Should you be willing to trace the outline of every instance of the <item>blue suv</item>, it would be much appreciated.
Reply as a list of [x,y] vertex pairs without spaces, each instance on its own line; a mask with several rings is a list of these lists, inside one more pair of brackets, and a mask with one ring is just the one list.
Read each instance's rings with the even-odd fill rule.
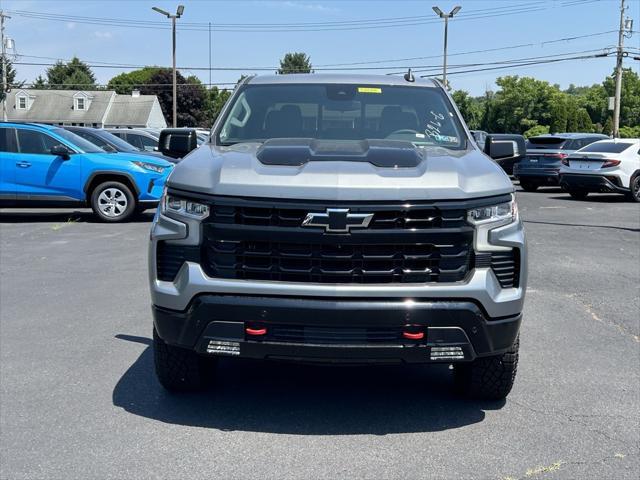
[[138,212],[157,205],[167,177],[172,170],[173,164],[160,158],[132,153],[109,153],[71,132],[55,126],[35,124],[2,123],[0,125],[0,206],[29,207],[43,207],[90,206],[100,219],[107,222],[125,221]]

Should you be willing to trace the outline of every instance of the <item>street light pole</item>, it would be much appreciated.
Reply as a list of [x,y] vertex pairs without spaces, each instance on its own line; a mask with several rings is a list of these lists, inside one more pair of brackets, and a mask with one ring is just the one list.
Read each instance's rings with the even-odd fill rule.
[[443,85],[448,88],[447,75],[447,57],[448,35],[448,20],[460,11],[461,6],[454,7],[452,11],[447,14],[445,14],[438,6],[431,7],[439,17],[444,19],[445,24],[444,33],[444,42],[443,65]]
[[177,128],[177,83],[176,60],[176,20],[181,17],[184,11],[184,5],[179,5],[176,10],[176,14],[171,14],[168,12],[157,7],[152,7],[152,10],[164,15],[168,18],[172,20],[172,61],[173,79],[172,124],[173,128]]

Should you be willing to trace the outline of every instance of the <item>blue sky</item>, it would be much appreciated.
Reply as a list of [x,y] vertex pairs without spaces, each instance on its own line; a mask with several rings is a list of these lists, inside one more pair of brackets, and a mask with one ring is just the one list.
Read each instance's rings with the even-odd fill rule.
[[[154,5],[173,12],[178,2],[185,5],[184,17],[177,23],[196,30],[178,30],[178,65],[188,67],[181,72],[198,75],[204,82],[209,82],[209,72],[195,67],[207,68],[209,63],[207,22],[213,23],[212,67],[275,67],[286,52],[303,51],[310,55],[314,66],[359,62],[381,62],[357,66],[403,67],[416,66],[436,67],[441,64],[443,25],[430,8],[434,4],[447,11],[459,4],[463,9],[449,24],[449,63],[453,65],[484,64],[491,62],[565,54],[569,56],[588,55],[616,44],[617,34],[613,32],[618,26],[619,0],[514,0],[508,1],[450,0],[392,0],[226,1],[183,1],[0,0],[0,8],[11,12],[24,11],[56,15],[56,20],[34,19],[13,12],[5,30],[15,41],[20,62],[45,63],[77,56],[89,63],[171,65],[171,33],[157,24],[140,24],[121,27],[94,18],[127,19],[134,22],[170,22],[150,9]],[[585,85],[601,82],[614,69],[615,57],[610,57],[471,73],[450,74],[452,88],[466,90],[477,96],[494,87],[496,77],[511,74],[533,76],[566,87],[571,83]],[[220,25],[239,24],[297,24],[314,23],[343,22],[339,27],[370,26],[356,23],[367,19],[400,19],[380,24],[374,28],[314,31],[317,27],[279,27],[277,32],[254,32],[220,31]],[[254,73],[251,69],[213,71],[212,82],[235,82],[240,75]],[[45,66],[16,65],[19,80],[31,81],[45,70]],[[126,70],[119,68],[94,68],[99,83],[106,83],[112,76]],[[640,30],[640,0],[628,0],[629,15],[635,19],[634,30]],[[525,44],[529,46],[488,52],[458,55],[470,51],[497,49]],[[625,42],[631,47],[640,48],[640,32]],[[639,72],[640,62],[629,59],[624,63]],[[573,40],[555,41],[569,37],[584,37]],[[88,23],[73,17],[90,17]],[[394,71],[382,69],[370,73],[385,73]],[[432,57],[412,60],[398,60],[416,57]]]

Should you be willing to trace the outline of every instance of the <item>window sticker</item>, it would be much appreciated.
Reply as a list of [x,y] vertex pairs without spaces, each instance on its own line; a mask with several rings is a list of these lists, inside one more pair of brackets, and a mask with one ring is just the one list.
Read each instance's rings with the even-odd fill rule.
[[437,141],[443,143],[458,143],[458,138],[453,136],[439,135],[433,135],[432,138],[433,138]]
[[382,89],[378,87],[358,87],[358,93],[369,93],[380,94],[382,93]]

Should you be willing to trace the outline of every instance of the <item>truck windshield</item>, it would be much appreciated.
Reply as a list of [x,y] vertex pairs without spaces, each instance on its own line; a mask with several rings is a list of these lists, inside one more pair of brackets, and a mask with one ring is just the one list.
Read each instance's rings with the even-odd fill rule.
[[277,85],[246,85],[236,97],[217,134],[217,141],[224,146],[242,142],[260,142],[275,138],[304,138],[336,140],[388,139],[409,141],[417,145],[435,145],[453,149],[466,148],[466,135],[448,99],[438,88],[425,87],[323,84],[281,84]]

